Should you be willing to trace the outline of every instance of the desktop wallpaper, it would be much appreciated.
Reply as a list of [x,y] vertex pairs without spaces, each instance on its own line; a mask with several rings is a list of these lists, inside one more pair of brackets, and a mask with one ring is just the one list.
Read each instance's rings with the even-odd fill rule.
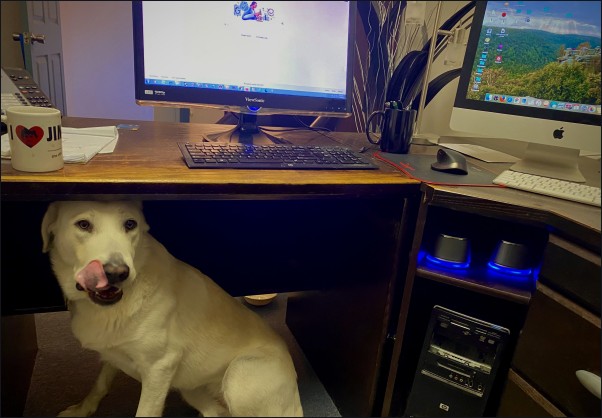
[[600,26],[600,1],[540,2],[526,1],[508,2],[489,1],[484,17],[473,66],[473,75],[468,87],[467,98],[477,100],[578,112],[600,114],[601,93],[600,50],[601,43]]

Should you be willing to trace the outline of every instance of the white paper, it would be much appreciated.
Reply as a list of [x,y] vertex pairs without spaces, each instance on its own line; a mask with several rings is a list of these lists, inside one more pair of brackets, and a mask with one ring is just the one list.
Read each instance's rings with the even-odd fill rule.
[[519,158],[513,156],[499,151],[486,148],[478,145],[470,144],[457,144],[439,143],[440,146],[451,149],[474,158],[490,163],[498,162],[503,163],[513,163],[519,161]]
[[[102,126],[104,127],[80,128],[76,128],[62,127],[62,136],[63,158],[66,163],[86,163],[98,153],[112,153],[117,143],[119,134],[116,126]],[[4,134],[1,139],[1,157],[5,159],[10,159],[10,148],[8,134]]]

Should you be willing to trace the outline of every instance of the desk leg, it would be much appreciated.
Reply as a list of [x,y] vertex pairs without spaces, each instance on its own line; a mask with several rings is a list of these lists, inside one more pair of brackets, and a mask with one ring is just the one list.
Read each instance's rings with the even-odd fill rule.
[[383,333],[386,320],[386,289],[382,287],[373,293],[367,288],[356,287],[349,289],[344,289],[291,293],[288,300],[286,323],[342,416],[374,416],[374,405],[384,340]]
[[38,348],[34,314],[27,315],[3,316],[1,324],[1,336],[2,340],[1,347],[1,381],[2,387],[0,416],[23,416],[26,401]]

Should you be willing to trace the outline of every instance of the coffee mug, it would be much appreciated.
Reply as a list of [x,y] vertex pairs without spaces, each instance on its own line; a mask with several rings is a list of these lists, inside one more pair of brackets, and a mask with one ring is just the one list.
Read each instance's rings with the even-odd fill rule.
[[47,172],[61,169],[64,165],[62,146],[61,113],[59,109],[31,106],[13,106],[6,109],[6,116],[2,114],[2,119],[7,125],[11,155],[11,164],[15,170],[30,172]]
[[[369,117],[366,126],[366,134],[369,142],[373,144],[380,144],[380,151],[391,153],[404,154],[408,153],[410,147],[417,111],[409,109],[407,110],[400,109],[388,108],[383,111],[375,111]],[[373,138],[374,132],[370,131],[371,121],[376,117],[380,117],[380,128],[381,134],[380,138]]]

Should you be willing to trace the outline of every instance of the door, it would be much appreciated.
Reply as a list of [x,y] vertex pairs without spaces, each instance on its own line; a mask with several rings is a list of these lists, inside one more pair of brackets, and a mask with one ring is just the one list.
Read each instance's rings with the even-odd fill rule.
[[28,31],[34,34],[40,34],[45,36],[44,43],[35,42],[25,45],[26,68],[30,72],[37,83],[50,99],[54,106],[60,110],[64,116],[66,113],[61,33],[59,7],[59,1],[26,1],[27,13]]

